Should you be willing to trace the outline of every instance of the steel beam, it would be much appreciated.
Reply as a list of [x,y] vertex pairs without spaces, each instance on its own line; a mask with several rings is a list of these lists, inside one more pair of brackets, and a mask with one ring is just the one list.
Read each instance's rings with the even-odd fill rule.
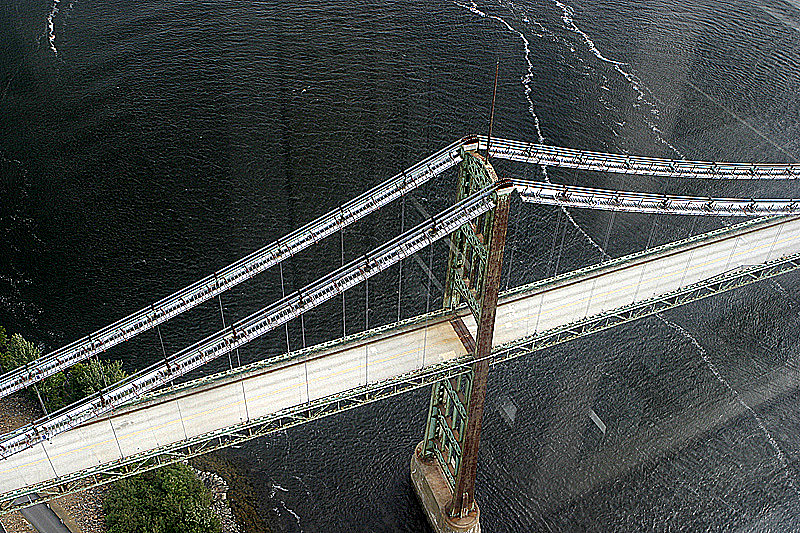
[[23,367],[0,375],[0,398],[24,388],[155,327],[251,278],[374,212],[432,179],[458,163],[464,146],[474,141],[470,138],[463,138],[346,203],[339,208],[324,215],[268,245],[153,304],[65,346],[43,356]]
[[598,189],[522,180],[511,180],[519,194],[523,202],[554,206],[639,213],[656,214],[716,216],[742,216],[787,215],[800,213],[800,203],[793,199],[763,199],[695,197],[664,195],[636,192]]
[[494,328],[509,210],[509,198],[507,192],[499,193],[494,211],[488,258],[481,285],[483,290],[474,356],[476,360],[473,366],[473,381],[469,400],[466,429],[464,437],[460,467],[457,472],[457,476],[452,504],[449,510],[450,516],[464,517],[473,511],[475,504],[474,493],[479,445],[489,366],[488,357],[491,353]]
[[[497,158],[545,166],[622,174],[655,176],[672,178],[689,179],[788,180],[800,178],[800,164],[765,164],[674,160],[586,151],[492,137],[491,155]],[[487,141],[485,136],[479,136],[479,148],[486,148]]]
[[307,311],[357,285],[394,264],[450,234],[469,220],[480,216],[494,207],[495,191],[489,188],[470,195],[430,220],[377,248],[367,255],[341,268],[294,293],[205,339],[81,401],[5,435],[0,438],[0,455],[6,457],[30,447],[52,436],[78,426],[128,402],[136,400],[148,391],[171,382],[176,378],[257,338]]
[[[452,493],[446,508],[441,510],[453,518],[463,518],[474,511],[474,485],[489,362],[487,356],[491,353],[496,309],[508,217],[510,185],[501,188],[495,171],[485,158],[477,153],[464,151],[461,155],[462,162],[459,166],[456,200],[460,199],[490,187],[497,189],[495,208],[478,219],[463,226],[452,234],[443,307],[454,311],[461,301],[466,303],[478,324],[477,337],[474,341],[460,320],[453,325],[474,362],[467,379],[458,379],[454,385],[446,380],[433,386],[431,393],[431,399],[422,448],[423,457],[436,459]],[[466,405],[466,412],[453,407],[454,400]]]
[[[139,473],[244,442],[292,427],[446,380],[470,375],[474,361],[470,355],[425,368],[301,405],[207,434],[128,457],[123,460],[105,464],[0,495],[0,515],[38,502],[14,504],[13,501],[21,496],[37,493],[45,500],[103,485]],[[728,291],[740,288],[787,273],[800,271],[800,253],[766,263],[740,269],[673,292],[551,330],[541,332],[507,345],[496,347],[488,359],[493,365],[561,344]],[[446,319],[441,310],[404,321],[403,325]],[[291,358],[300,360],[319,347],[312,347],[290,354]],[[330,343],[326,343],[326,347],[364,338],[363,333]],[[194,387],[190,382],[176,389],[181,390]],[[228,379],[230,370],[217,376]],[[270,361],[286,361],[285,356]],[[245,370],[236,368],[237,373],[244,374]],[[169,395],[169,391],[157,395]],[[209,378],[198,380],[205,383]],[[387,326],[378,331],[387,331]],[[519,293],[517,289],[508,293]]]

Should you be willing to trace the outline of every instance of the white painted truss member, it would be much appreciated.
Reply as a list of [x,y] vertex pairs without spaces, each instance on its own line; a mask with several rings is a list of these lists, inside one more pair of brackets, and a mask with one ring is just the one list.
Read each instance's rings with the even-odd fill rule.
[[645,193],[588,188],[524,180],[510,180],[524,202],[555,206],[655,214],[718,216],[756,216],[800,213],[800,203],[793,199],[708,198],[660,195]]

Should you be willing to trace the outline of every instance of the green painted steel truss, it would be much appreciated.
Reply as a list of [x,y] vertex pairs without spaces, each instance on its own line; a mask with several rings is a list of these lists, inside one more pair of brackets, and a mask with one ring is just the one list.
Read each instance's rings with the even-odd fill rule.
[[[468,374],[436,383],[432,389],[423,442],[423,455],[435,457],[451,490],[455,490],[458,473],[461,468],[467,434],[468,415],[475,377],[472,369]],[[493,209],[475,220],[465,224],[451,234],[450,251],[443,303],[444,309],[453,312],[463,302],[472,313],[477,324],[481,324],[494,225],[496,216]],[[458,168],[456,202],[497,183],[497,176],[491,165],[481,156],[473,152],[465,151],[462,146],[461,153],[462,161]],[[469,356],[474,357],[475,340],[462,338]],[[464,337],[470,335],[466,328],[462,328]],[[479,327],[479,337],[483,328]]]
[[[206,453],[235,445],[282,430],[332,415],[442,381],[469,375],[474,362],[469,355],[461,358],[425,368],[282,411],[257,419],[119,460],[0,495],[0,515],[58,497],[109,483],[169,464],[187,460]],[[618,326],[718,294],[739,288],[800,269],[800,252],[768,263],[742,268],[655,298],[620,308],[557,328],[535,334],[510,344],[494,348],[489,362],[496,364]],[[445,318],[442,310],[404,321],[399,327]],[[38,493],[40,499],[34,502],[12,503],[18,498]],[[303,358],[309,349],[291,355],[296,358]],[[352,342],[352,338],[346,338],[326,345]],[[386,331],[392,328],[384,327],[378,331]]]

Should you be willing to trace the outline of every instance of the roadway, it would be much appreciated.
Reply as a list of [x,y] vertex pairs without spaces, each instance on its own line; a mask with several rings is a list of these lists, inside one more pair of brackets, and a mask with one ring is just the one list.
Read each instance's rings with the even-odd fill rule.
[[[414,323],[387,329],[372,336],[322,349],[306,359],[292,360],[266,368],[254,366],[253,370],[234,379],[207,380],[207,384],[158,395],[148,401],[119,409],[110,416],[83,425],[0,461],[0,493],[91,468],[191,437],[207,434],[237,423],[264,416],[308,401],[326,397],[462,356],[467,353],[448,319],[432,320],[428,323]],[[568,274],[513,291],[500,299],[494,345],[516,342],[536,332],[549,330],[590,316],[612,313],[615,309],[684,287],[748,265],[758,264],[800,252],[800,217],[752,221],[699,237],[661,247]],[[463,319],[474,335],[476,326],[470,315]]]
[[[470,136],[457,141],[334,210],[205,278],[87,336],[45,355],[25,367],[0,375],[0,397],[16,392],[68,367],[130,339],[257,275],[293,255],[374,212],[458,164],[462,159],[461,150],[485,149],[487,141],[483,136]],[[684,179],[791,180],[800,178],[800,164],[765,164],[682,161],[585,151],[497,138],[492,138],[492,157],[531,164],[594,171]],[[596,202],[597,190],[586,207],[608,209],[612,205],[608,202]],[[551,184],[538,184],[537,203],[544,203],[542,196],[543,189],[557,187]],[[657,206],[654,212],[669,212],[663,198],[656,198]],[[745,209],[737,214],[765,214],[753,210],[753,206],[740,202]],[[640,203],[623,209],[644,212]],[[560,193],[556,204],[567,205]],[[697,209],[689,209],[688,214],[697,214]],[[613,209],[620,210],[621,204],[615,204]],[[704,208],[702,214],[713,214]]]
[[[25,519],[40,533],[71,533],[69,529],[61,520],[45,501],[22,509],[21,512]],[[25,499],[31,498],[27,496]]]

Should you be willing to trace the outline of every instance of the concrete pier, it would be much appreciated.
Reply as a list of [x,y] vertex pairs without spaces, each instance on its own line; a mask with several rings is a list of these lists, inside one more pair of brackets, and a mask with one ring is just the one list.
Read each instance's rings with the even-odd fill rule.
[[476,503],[474,511],[464,518],[450,518],[447,511],[451,504],[453,495],[437,461],[433,460],[427,461],[423,459],[421,455],[423,445],[421,441],[416,447],[411,459],[411,480],[418,498],[435,533],[481,533],[479,520],[480,512]]

